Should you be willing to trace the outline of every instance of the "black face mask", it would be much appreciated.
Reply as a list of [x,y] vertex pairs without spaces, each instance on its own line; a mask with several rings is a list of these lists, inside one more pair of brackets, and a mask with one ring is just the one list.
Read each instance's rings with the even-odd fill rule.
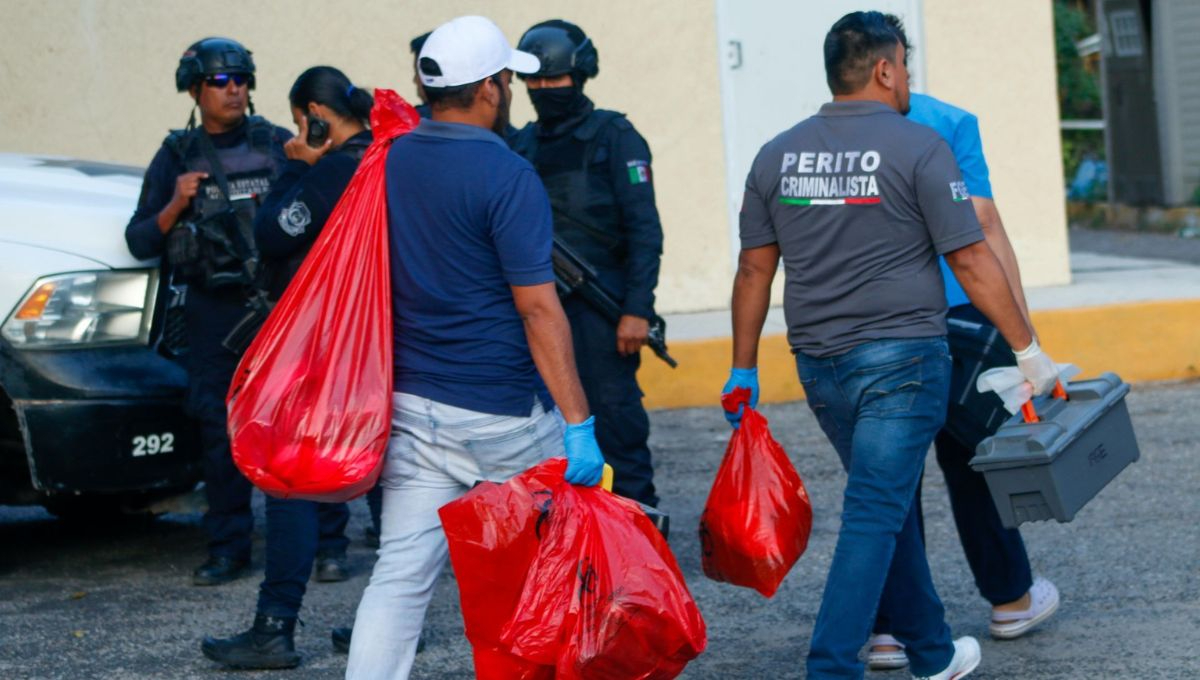
[[583,108],[586,104],[587,99],[583,95],[581,87],[573,85],[565,87],[530,89],[529,93],[532,104],[538,116],[538,122],[544,125],[552,124],[566,119]]

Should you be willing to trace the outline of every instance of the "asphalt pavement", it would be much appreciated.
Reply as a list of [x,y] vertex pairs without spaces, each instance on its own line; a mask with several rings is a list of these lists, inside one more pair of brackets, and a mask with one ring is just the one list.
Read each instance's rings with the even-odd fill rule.
[[[1061,611],[1038,630],[1017,641],[995,642],[987,636],[988,606],[977,594],[955,536],[941,476],[931,456],[924,485],[930,561],[954,633],[979,637],[984,657],[976,678],[1192,678],[1200,676],[1200,493],[1200,383],[1138,386],[1128,399],[1141,446],[1141,458],[1067,524],[1027,524],[1024,533],[1036,571],[1055,581],[1063,595]],[[364,502],[356,501],[351,526],[353,579],[339,584],[311,584],[296,641],[305,661],[297,671],[226,674],[199,654],[201,636],[233,634],[249,626],[262,567],[261,535],[258,541],[253,575],[225,587],[190,587],[189,572],[204,556],[204,539],[197,514],[174,515],[102,528],[70,527],[34,508],[0,508],[0,679],[199,678],[338,678],[345,670],[345,657],[331,652],[329,628],[350,623],[375,555],[360,542],[367,516]],[[674,529],[670,542],[708,625],[709,647],[684,673],[685,678],[799,678],[836,536],[844,475],[803,402],[768,406],[762,409],[805,480],[816,512],[809,548],[771,601],[749,590],[706,580],[700,568],[696,525],[729,432],[715,408],[652,413],[658,484]],[[414,678],[471,678],[470,648],[464,636],[453,575],[444,574],[425,624],[429,648],[418,657]],[[905,672],[869,674],[871,678],[908,678]]]
[[1068,232],[1071,251],[1095,253],[1125,257],[1167,260],[1192,264],[1200,264],[1200,237],[1184,237],[1177,234],[1079,228],[1071,228]]

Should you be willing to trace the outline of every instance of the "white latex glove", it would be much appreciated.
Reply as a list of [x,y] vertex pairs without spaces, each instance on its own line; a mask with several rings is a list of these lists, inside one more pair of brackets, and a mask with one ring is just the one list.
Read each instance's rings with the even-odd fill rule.
[[1028,348],[1015,352],[1018,367],[1022,375],[1032,386],[1034,395],[1038,396],[1049,392],[1055,385],[1059,377],[1059,371],[1055,363],[1041,349],[1035,338]]
[[[1032,386],[1022,374],[1019,368],[1011,366],[994,368],[983,372],[977,379],[976,388],[980,393],[995,392],[1003,402],[1005,408],[1009,413],[1014,414],[1020,411],[1022,405],[1033,397]],[[1080,369],[1071,364],[1057,364],[1058,377],[1064,384],[1080,373]]]

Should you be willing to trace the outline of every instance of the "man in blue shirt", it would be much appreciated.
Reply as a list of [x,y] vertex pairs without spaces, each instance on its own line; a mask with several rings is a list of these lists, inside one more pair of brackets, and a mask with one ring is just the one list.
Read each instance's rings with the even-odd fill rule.
[[418,71],[432,108],[432,117],[394,143],[386,160],[393,299],[394,369],[393,431],[380,484],[384,488],[381,551],[356,615],[347,678],[407,678],[411,670],[425,611],[449,552],[436,510],[482,480],[503,481],[549,457],[567,454],[567,482],[592,486],[600,480],[603,463],[586,400],[576,372],[568,323],[557,296],[551,262],[552,220],[548,197],[533,167],[510,150],[498,134],[507,126],[512,72],[533,73],[540,67],[536,56],[513,50],[498,28],[486,18],[471,16],[450,21],[431,33],[418,56]]
[[[1059,602],[1058,590],[1047,578],[1034,578],[1019,530],[1003,527],[982,475],[972,470],[968,464],[979,441],[993,433],[999,422],[981,428],[970,414],[952,400],[945,427],[935,439],[938,462],[944,473],[960,540],[980,593],[993,605],[990,633],[997,639],[1017,638],[1055,613]],[[995,205],[976,116],[930,96],[913,93],[907,118],[935,130],[951,148],[988,244],[1001,265],[1013,296],[1028,322],[1029,316],[1016,257]],[[971,303],[943,258],[939,258],[947,299],[948,338],[953,359],[951,395],[958,395],[974,389],[974,377],[984,370],[1011,363],[1003,338],[994,336],[994,326]],[[904,616],[903,611],[889,611],[889,599],[883,597],[868,658],[869,667],[876,670],[901,668],[909,664],[902,646],[890,635],[892,618]],[[992,338],[993,352],[981,353],[979,343],[979,337]]]

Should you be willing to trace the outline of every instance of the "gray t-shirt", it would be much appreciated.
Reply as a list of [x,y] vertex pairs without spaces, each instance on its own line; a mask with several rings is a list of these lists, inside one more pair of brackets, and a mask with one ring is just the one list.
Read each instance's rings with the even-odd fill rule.
[[946,300],[936,257],[984,239],[951,150],[933,129],[911,122],[881,102],[828,102],[816,115],[777,136],[760,150],[749,173],[740,218],[741,245],[744,250],[778,243],[786,272],[784,304],[791,348],[820,358],[840,354],[871,340],[945,335]]

